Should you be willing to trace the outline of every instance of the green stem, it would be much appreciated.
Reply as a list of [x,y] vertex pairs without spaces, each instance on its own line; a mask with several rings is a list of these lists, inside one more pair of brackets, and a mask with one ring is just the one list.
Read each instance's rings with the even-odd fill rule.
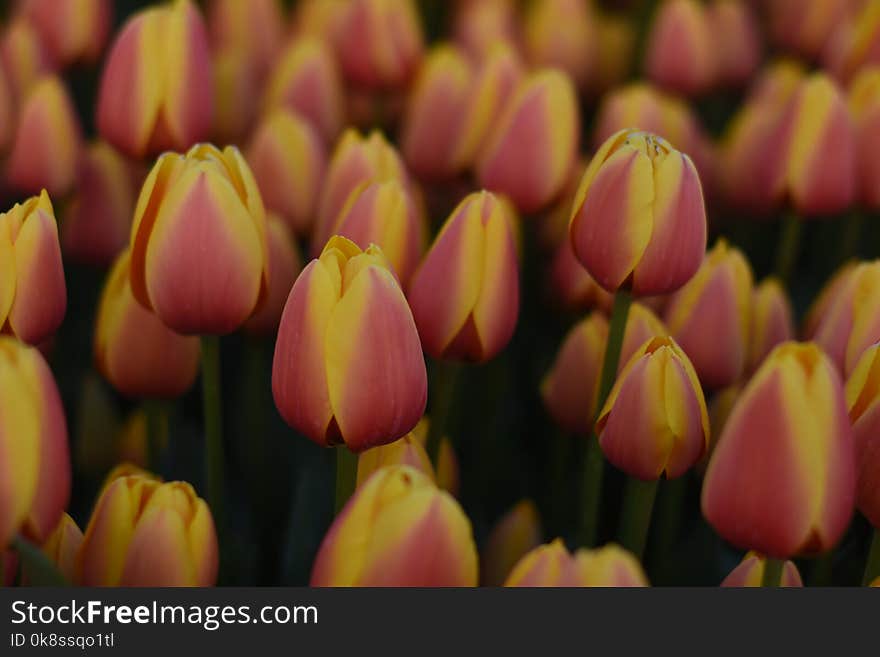
[[876,579],[880,576],[880,529],[875,529],[873,535],[872,543],[870,548],[863,579],[863,585],[868,586]]
[[678,478],[663,481],[660,485],[661,490],[658,495],[655,525],[656,531],[652,554],[653,554],[655,570],[660,572],[664,565],[668,564],[680,532],[688,483],[688,473]]
[[69,583],[56,566],[45,554],[41,549],[20,535],[13,539],[12,546],[18,553],[20,561],[20,567],[26,574],[28,584],[32,586],[69,586]]
[[818,557],[814,561],[811,573],[810,586],[819,587],[830,586],[832,582],[833,570],[833,552],[830,551]]
[[355,490],[358,464],[358,456],[343,445],[336,448],[336,478],[335,511],[337,515],[344,506]]
[[645,548],[658,486],[659,480],[644,481],[629,476],[624,495],[621,523],[619,529],[619,541],[622,546],[630,551],[641,561]]
[[225,521],[223,492],[225,463],[222,430],[222,417],[220,371],[220,348],[218,336],[202,336],[201,341],[201,354],[205,443],[205,484],[206,498],[218,527]]
[[782,230],[777,248],[776,261],[776,274],[783,284],[787,285],[794,271],[800,247],[802,223],[796,212],[788,212],[783,221]]
[[161,464],[163,452],[168,440],[168,410],[165,402],[158,400],[150,400],[144,403],[144,410],[147,422],[147,433],[148,467],[153,473],[161,474]]
[[[564,431],[560,429],[550,435],[550,480],[548,484],[549,503],[548,507],[550,524],[553,535],[561,535],[563,528],[567,526],[567,519],[565,515],[568,506],[565,502],[568,494],[567,483],[568,466],[570,455],[571,442],[572,438]],[[487,465],[491,462],[486,458],[483,462]]]
[[595,411],[598,417],[616,380],[629,311],[632,301],[632,296],[630,292],[623,290],[618,290],[614,298],[607,342],[598,392],[597,403]]
[[459,363],[447,361],[437,361],[433,379],[433,392],[429,414],[430,419],[425,447],[426,451],[432,462],[436,466],[439,453],[440,444],[448,426],[450,413],[454,403],[458,378],[461,367]]
[[768,587],[772,588],[781,586],[781,582],[784,566],[784,561],[767,557],[765,563],[761,585],[763,587]]
[[596,543],[597,538],[604,465],[603,455],[597,437],[592,434],[587,438],[582,474],[581,490],[582,496],[581,521],[579,536],[579,545],[586,547],[593,547]]

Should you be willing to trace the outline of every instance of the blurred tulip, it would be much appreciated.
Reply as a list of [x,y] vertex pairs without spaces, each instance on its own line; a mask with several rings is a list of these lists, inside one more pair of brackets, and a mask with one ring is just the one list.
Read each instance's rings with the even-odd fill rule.
[[880,66],[867,67],[855,77],[849,92],[849,108],[855,124],[858,183],[858,199],[861,204],[872,210],[880,209],[880,163],[875,156],[880,145]]
[[732,86],[740,86],[748,82],[759,67],[762,55],[762,43],[758,25],[749,5],[741,0],[717,0],[706,8],[706,15],[716,57],[716,77],[721,84]]
[[354,452],[394,441],[412,430],[425,411],[427,390],[426,370],[416,328],[412,314],[381,250],[373,245],[364,252],[347,239],[336,236],[329,241],[320,257],[307,265],[292,288],[282,316],[274,356],[272,384],[275,403],[285,421],[317,443],[326,446],[343,443]]
[[51,59],[48,49],[34,23],[23,16],[18,16],[7,25],[0,41],[0,55],[11,95],[14,104],[19,104],[23,101],[33,84],[53,71]]
[[560,538],[551,543],[540,546],[525,555],[517,564],[507,579],[505,586],[512,587],[641,587],[648,586],[648,581],[637,559],[630,553],[614,544],[609,544],[601,548],[592,550],[580,549],[573,554],[569,553]]
[[648,133],[624,130],[610,137],[597,152],[584,175],[572,211],[570,235],[576,256],[602,287],[613,294],[620,288],[628,288],[637,296],[648,296],[672,292],[683,286],[699,269],[706,243],[706,216],[699,176],[690,158],[672,147],[664,139]]
[[519,19],[516,6],[516,0],[458,0],[452,19],[452,31],[455,42],[465,48],[474,59],[482,59],[495,44],[501,42],[512,45],[520,42]]
[[3,66],[2,59],[0,59],[0,155],[5,155],[7,149],[13,137],[16,126],[16,108],[5,70]]
[[[766,559],[756,552],[752,551],[745,555],[742,561],[721,583],[721,587],[760,587],[766,565]],[[785,561],[780,587],[804,587],[801,577],[796,565],[791,561]]]
[[62,513],[60,520],[55,528],[42,545],[42,549],[47,558],[53,563],[64,578],[69,582],[74,581],[76,576],[76,563],[77,555],[83,539],[83,535],[76,523],[67,513]]
[[770,33],[773,42],[785,49],[809,59],[817,58],[836,27],[850,10],[852,4],[851,0],[815,0],[806,3],[801,0],[773,0],[767,3]]
[[344,105],[341,75],[331,49],[320,39],[303,37],[292,40],[279,57],[267,82],[264,105],[267,111],[281,106],[294,111],[309,120],[327,143],[335,140],[343,124]]
[[483,191],[467,196],[450,215],[412,279],[408,291],[408,297],[424,348],[432,357],[485,362],[497,355],[508,343],[515,329],[519,308],[519,275],[516,249],[508,207],[493,194]]
[[311,586],[416,586],[427,587],[450,586],[477,586],[477,552],[473,541],[470,523],[455,500],[448,494],[436,488],[429,477],[409,466],[399,465],[379,469],[360,486],[333,523],[323,541],[317,555],[311,577]]
[[67,91],[59,78],[52,76],[41,79],[33,84],[26,96],[20,112],[10,155],[6,165],[6,176],[10,186],[27,193],[37,193],[44,188],[54,195],[64,195],[70,190],[75,178],[77,160],[79,156],[82,138],[80,126],[74,108]]
[[708,254],[695,276],[671,298],[665,312],[665,319],[670,331],[692,362],[701,382],[710,389],[721,388],[736,382],[745,371],[750,345],[750,329],[752,324],[753,275],[750,265],[741,251],[728,245],[724,239],[720,239]]
[[566,240],[560,244],[554,257],[550,272],[553,291],[562,302],[566,308],[573,310],[588,310],[596,308],[608,313],[612,309],[613,297],[601,287],[575,257],[570,241]]
[[102,137],[127,154],[137,157],[158,153],[170,149],[183,150],[207,137],[211,129],[213,112],[211,62],[205,25],[197,8],[190,0],[174,0],[169,3],[145,9],[135,14],[124,24],[111,47],[101,79],[97,102],[97,126]]
[[789,342],[776,347],[744,389],[725,426],[708,466],[702,493],[703,515],[722,537],[737,547],[757,550],[769,557],[783,559],[797,555],[827,552],[840,540],[851,519],[855,500],[855,448],[846,408],[842,383],[830,360],[814,344]]
[[77,165],[74,187],[74,195],[65,208],[64,219],[61,225],[61,240],[64,256],[75,262],[103,267],[109,266],[120,252],[127,247],[131,229],[131,224],[137,193],[144,176],[140,167],[129,161],[106,142],[96,141],[81,151]]
[[415,436],[414,432],[410,432],[396,441],[369,449],[361,453],[358,458],[357,476],[356,485],[359,487],[364,483],[378,470],[385,467],[401,465],[409,466],[417,470],[434,481],[435,479],[434,469],[421,441]]
[[157,316],[142,307],[133,296],[129,282],[130,253],[127,249],[117,259],[107,279],[98,305],[94,343],[95,366],[117,391],[130,398],[175,398],[184,394],[194,383],[199,367],[199,342],[197,337],[178,335],[164,325]]
[[401,130],[401,150],[408,165],[417,176],[427,180],[448,179],[456,173],[455,153],[463,126],[462,121],[471,96],[473,72],[465,54],[452,46],[440,45],[430,52],[424,61],[416,78],[408,100]]
[[218,564],[218,547],[213,518],[207,505],[186,482],[162,483],[140,475],[117,477],[107,485],[96,503],[80,549],[78,564],[79,583],[85,586],[211,586],[216,583]]
[[662,87],[690,96],[699,95],[707,91],[715,84],[717,77],[718,44],[713,39],[712,26],[706,11],[698,0],[668,0],[660,4],[653,17],[647,40],[644,66],[647,77]]
[[840,21],[834,29],[823,51],[823,66],[841,83],[846,84],[863,69],[871,65],[880,65],[880,4],[868,1],[863,3],[861,10],[849,14],[845,20]]
[[846,399],[855,440],[857,476],[857,507],[875,528],[880,528],[880,344],[875,344],[864,352],[846,383]]
[[196,145],[185,154],[166,153],[159,158],[143,185],[137,205],[131,236],[131,286],[135,297],[144,307],[153,311],[166,326],[181,334],[224,334],[233,331],[246,321],[266,296],[268,284],[267,239],[264,207],[251,171],[237,148],[228,147],[222,151],[211,145]]
[[5,333],[10,333],[26,343],[36,345],[50,337],[60,327],[66,311],[67,295],[56,221],[49,195],[43,190],[42,194],[31,198],[0,215],[0,323]]
[[212,70],[213,80],[213,123],[210,134],[217,143],[238,143],[247,137],[253,127],[258,110],[259,82],[253,72],[251,64],[246,58],[244,53],[233,48],[213,52]]
[[24,0],[21,6],[22,12],[34,25],[39,32],[54,63],[63,67],[76,63],[93,63],[98,60],[106,43],[113,17],[113,3],[108,0]]
[[535,72],[522,81],[491,133],[477,165],[478,178],[482,187],[507,195],[522,212],[531,213],[543,208],[561,192],[575,157],[579,136],[579,113],[575,91],[570,79],[559,71],[547,69]]
[[632,24],[624,18],[612,13],[600,13],[598,17],[597,44],[596,48],[598,52],[594,83],[594,90],[598,93],[611,89],[624,81],[629,75],[632,65],[636,42],[635,30]]
[[524,19],[524,43],[526,54],[531,64],[536,67],[554,67],[566,72],[578,88],[585,89],[590,82],[597,64],[597,27],[591,3],[578,0],[546,0],[531,3]]
[[327,156],[323,143],[311,124],[292,111],[277,108],[260,122],[246,151],[246,158],[252,169],[267,209],[280,215],[292,231],[300,235],[307,234],[313,222],[319,193],[324,177]]
[[212,44],[216,51],[238,50],[242,53],[252,73],[261,79],[274,61],[280,49],[284,35],[284,16],[280,0],[253,0],[243,3],[239,0],[211,0],[207,5],[206,15],[208,30]]
[[538,509],[530,499],[524,499],[519,502],[499,519],[492,528],[482,550],[480,572],[481,584],[485,586],[502,586],[514,567],[522,557],[541,544],[543,534]]
[[247,333],[258,335],[275,335],[279,324],[288,295],[296,279],[303,267],[302,258],[286,223],[273,213],[267,213],[269,284],[266,300],[259,310],[245,323],[244,328]]
[[795,333],[791,303],[780,281],[774,277],[769,277],[760,283],[753,291],[751,309],[751,329],[748,335],[749,342],[747,362],[747,372],[753,372],[760,366],[764,359],[778,344],[794,339]]
[[351,0],[342,19],[339,36],[339,54],[345,76],[356,86],[373,89],[386,89],[404,86],[417,69],[423,50],[423,36],[418,12],[412,0]]
[[349,0],[300,0],[293,6],[292,27],[292,33],[299,39],[318,37],[332,44],[337,44],[345,16]]
[[0,463],[3,485],[0,489],[0,545],[6,546],[18,532],[38,544],[43,544],[57,524],[70,498],[71,476],[66,422],[60,397],[51,371],[37,349],[27,346],[8,336],[0,336],[0,406],[4,409],[0,431]]

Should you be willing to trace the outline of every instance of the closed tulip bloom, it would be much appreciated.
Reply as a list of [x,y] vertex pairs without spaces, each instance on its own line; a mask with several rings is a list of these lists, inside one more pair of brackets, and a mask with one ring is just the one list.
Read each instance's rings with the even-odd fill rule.
[[266,295],[268,284],[268,266],[265,212],[259,191],[250,169],[237,149],[229,146],[222,151],[211,145],[196,145],[185,154],[167,153],[161,156],[145,181],[137,203],[131,237],[131,283],[134,296],[145,308],[150,309],[171,329],[182,334],[224,334],[235,330],[249,318]]
[[716,44],[713,40],[712,28],[705,9],[697,0],[668,0],[660,5],[652,20],[646,48],[645,70],[648,78],[665,88],[690,96],[703,94],[716,82],[717,74]]
[[595,308],[607,313],[612,309],[613,297],[601,287],[575,257],[570,241],[564,240],[558,247],[552,263],[550,272],[552,291],[565,307],[572,310],[590,310]]
[[630,553],[613,543],[594,550],[580,549],[573,554],[569,553],[561,539],[556,539],[551,543],[540,546],[525,555],[514,568],[504,585],[510,587],[647,587],[648,581],[637,559]]
[[[744,556],[742,561],[721,583],[721,587],[761,587],[763,576],[766,565],[766,558],[756,552],[752,551]],[[803,587],[802,579],[796,565],[791,561],[785,561],[780,583],[781,587]]]
[[761,282],[754,290],[752,295],[751,326],[747,362],[749,372],[754,372],[774,347],[781,343],[794,339],[795,333],[791,303],[780,281],[773,276]]
[[644,343],[632,356],[620,373],[596,422],[596,430],[603,453],[610,462],[631,476],[644,480],[657,480],[664,472],[669,479],[681,476],[703,456],[709,444],[709,426],[706,405],[696,373],[686,355],[672,338],[655,336]]
[[427,388],[426,371],[418,335],[409,306],[381,250],[375,245],[363,251],[347,239],[336,236],[328,242],[321,256],[307,265],[292,288],[282,316],[274,356],[272,384],[275,403],[286,422],[320,445],[344,444],[354,452],[394,441],[412,430],[425,411]]
[[449,217],[423,261],[413,276],[408,291],[408,297],[424,348],[432,357],[485,362],[497,355],[508,343],[514,332],[519,308],[519,274],[516,248],[508,206],[491,193],[479,192],[465,198]]
[[266,84],[264,106],[266,110],[281,107],[293,110],[311,122],[327,143],[335,139],[341,130],[344,118],[343,82],[333,52],[323,40],[311,37],[303,37],[292,40],[279,57]]
[[823,51],[823,65],[839,82],[846,84],[863,69],[875,65],[880,65],[880,5],[873,2],[864,2],[860,11],[854,12],[836,26]]
[[181,336],[165,326],[158,317],[139,304],[132,293],[129,281],[130,269],[130,254],[127,249],[117,259],[109,275],[98,305],[94,343],[94,355],[97,368],[116,390],[130,398],[176,398],[185,393],[192,385],[198,372],[199,342],[196,336]]
[[56,220],[49,196],[44,190],[40,195],[31,198],[0,215],[0,322],[5,332],[11,333],[24,342],[36,345],[51,336],[60,325],[66,312],[67,296]]
[[0,55],[8,80],[9,91],[16,103],[21,103],[34,83],[52,72],[54,68],[46,44],[32,21],[19,14],[6,27],[0,41]]
[[311,228],[324,175],[327,157],[324,145],[312,125],[294,112],[284,109],[276,109],[264,118],[257,127],[245,154],[252,170],[267,209],[276,213],[285,220],[293,232],[299,235],[306,235]]
[[519,502],[499,519],[492,528],[482,550],[480,573],[481,583],[486,586],[502,586],[512,570],[522,557],[540,545],[543,535],[538,509],[530,499],[524,499]]
[[876,344],[865,351],[846,383],[846,399],[856,445],[857,491],[857,507],[874,527],[880,527],[880,345]]
[[452,32],[455,41],[467,50],[474,59],[482,59],[495,44],[501,42],[514,45],[521,41],[520,26],[520,18],[515,0],[463,0],[456,3],[452,20]]
[[575,158],[580,128],[576,94],[571,80],[563,73],[550,69],[536,71],[522,81],[490,134],[477,165],[477,175],[482,186],[489,190],[502,193],[509,197],[521,212],[534,212],[546,206],[561,192]]
[[817,58],[838,24],[843,20],[851,8],[852,0],[817,0],[805,3],[801,0],[774,0],[767,3],[770,33],[773,42],[785,49],[809,59]]
[[42,79],[34,84],[27,94],[20,112],[11,151],[6,166],[6,174],[9,185],[26,193],[37,193],[44,188],[54,195],[64,195],[69,191],[75,179],[76,167],[82,137],[78,119],[67,91],[59,78],[52,76]]
[[69,582],[75,581],[76,573],[76,563],[78,552],[82,542],[83,535],[76,523],[67,513],[63,513],[59,522],[42,546],[42,550],[48,559],[54,564],[65,579]]
[[665,312],[665,320],[670,332],[688,355],[702,383],[709,388],[721,388],[736,382],[745,371],[750,343],[750,331],[752,324],[753,275],[750,265],[740,250],[729,246],[722,238],[706,256],[703,264],[694,277],[671,298]]
[[191,586],[213,586],[216,582],[218,566],[218,547],[213,518],[205,501],[198,497],[190,485],[184,482],[162,483],[140,475],[121,476],[109,483],[98,499],[84,535],[78,560],[79,584],[86,586],[158,586],[168,587]]
[[54,63],[61,66],[68,66],[74,63],[93,63],[98,59],[106,43],[113,16],[113,6],[109,0],[24,0],[21,7],[23,15],[28,17],[40,33]]
[[620,288],[630,289],[637,297],[671,293],[683,286],[699,269],[706,246],[706,217],[700,180],[692,161],[661,138],[648,133],[624,130],[610,137],[599,149],[585,172],[573,207],[570,225],[570,236],[576,256],[602,287],[613,294]]
[[395,441],[369,449],[361,453],[358,458],[357,476],[356,483],[358,487],[364,483],[378,470],[385,467],[400,465],[406,465],[417,470],[434,481],[435,477],[434,470],[430,459],[422,443],[413,431]]
[[331,526],[320,547],[313,567],[310,585],[315,586],[414,586],[429,587],[477,585],[477,554],[469,521],[457,503],[449,494],[437,489],[429,477],[409,466],[398,465],[379,469],[358,488]]
[[718,0],[705,9],[716,55],[716,77],[721,84],[732,86],[740,86],[748,82],[759,67],[762,55],[762,46],[761,35],[754,15],[748,4],[739,0]]
[[251,62],[247,60],[244,52],[231,47],[213,53],[212,69],[213,95],[213,121],[210,134],[216,143],[238,143],[247,137],[252,129],[258,110],[258,101],[259,81],[253,71]]
[[284,15],[280,0],[253,0],[243,3],[238,0],[212,0],[207,4],[206,16],[209,35],[214,49],[222,51],[232,48],[241,51],[251,70],[258,78],[262,78],[274,61],[281,47],[284,36]]
[[855,446],[847,412],[842,382],[828,357],[814,344],[787,342],[776,348],[745,387],[724,428],[708,466],[702,493],[702,511],[707,520],[724,539],[740,548],[757,550],[771,558],[786,559],[796,555],[827,552],[840,540],[852,517],[856,489]]
[[18,532],[40,545],[44,542],[58,523],[70,497],[71,472],[66,423],[60,397],[52,373],[39,351],[7,336],[0,336],[0,405],[4,410],[0,430],[0,463],[3,485],[0,489],[0,545],[6,546]]
[[849,90],[849,108],[855,124],[858,185],[858,201],[869,209],[880,209],[880,164],[874,156],[880,146],[880,66],[872,66],[865,69],[856,76]]
[[573,0],[545,0],[544,2],[532,3],[524,18],[524,43],[526,55],[534,67],[554,67],[567,72],[578,87],[584,90],[591,80],[596,63],[597,27],[591,4]]
[[456,173],[455,151],[462,128],[462,121],[472,93],[472,67],[465,54],[453,46],[441,45],[434,49],[425,59],[417,76],[407,102],[401,130],[401,151],[409,167],[418,177],[428,180],[449,178]]
[[170,149],[183,150],[208,137],[212,123],[212,76],[207,34],[201,15],[191,0],[174,0],[170,3],[143,10],[132,16],[122,27],[110,49],[100,83],[97,102],[97,126],[102,137],[127,154],[140,157]]

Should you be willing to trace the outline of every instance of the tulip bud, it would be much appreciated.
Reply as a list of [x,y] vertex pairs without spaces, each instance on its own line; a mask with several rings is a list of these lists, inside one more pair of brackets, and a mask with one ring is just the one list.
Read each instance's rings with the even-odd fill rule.
[[519,309],[519,276],[516,250],[508,207],[490,192],[478,192],[465,198],[450,215],[422,263],[413,276],[408,291],[408,297],[425,350],[435,358],[462,359],[485,363],[499,353],[508,343],[514,332]]
[[232,48],[214,52],[212,65],[214,113],[211,134],[216,143],[238,143],[247,137],[253,127],[258,108],[258,99],[259,81],[253,71],[251,62],[247,61],[245,52]]
[[153,311],[170,329],[182,334],[224,334],[235,330],[249,318],[267,293],[268,272],[265,212],[259,191],[247,163],[236,148],[228,147],[222,151],[211,145],[196,145],[185,154],[167,153],[161,156],[145,181],[138,200],[131,237],[131,285],[135,298],[146,308]]
[[524,19],[524,43],[527,56],[534,67],[554,67],[566,72],[578,88],[584,89],[592,78],[597,58],[596,46],[597,38],[597,28],[591,4],[575,0],[547,0],[543,2],[531,3]]
[[731,86],[740,86],[748,82],[759,67],[762,55],[762,47],[761,36],[754,16],[748,4],[739,0],[718,0],[706,8],[706,15],[716,57],[716,77],[720,83]]
[[766,279],[755,288],[752,295],[751,324],[747,362],[747,372],[754,372],[774,347],[781,343],[794,339],[795,335],[792,307],[784,288],[775,276]]
[[774,0],[768,3],[770,36],[774,43],[807,59],[815,59],[821,52],[835,28],[850,10],[852,4],[851,0],[817,0],[805,3],[801,0]]
[[516,0],[468,0],[456,3],[452,20],[452,31],[455,42],[464,48],[476,60],[482,59],[498,42],[513,45],[519,43],[520,39],[519,29],[520,19],[516,5]]
[[514,567],[522,557],[540,545],[542,538],[541,523],[537,507],[531,500],[525,499],[519,502],[495,523],[482,550],[480,571],[482,584],[486,586],[502,586]]
[[120,252],[127,247],[131,229],[131,223],[137,194],[146,172],[128,160],[106,142],[96,141],[81,151],[77,167],[74,188],[74,196],[67,205],[61,227],[61,241],[65,257],[78,262],[103,267],[109,266]]
[[267,111],[281,106],[294,111],[309,120],[327,143],[335,139],[342,127],[344,109],[342,80],[333,53],[323,40],[304,37],[293,40],[280,56],[267,83],[264,106]]
[[0,45],[0,56],[2,56],[2,64],[8,77],[9,90],[16,103],[21,103],[35,82],[52,72],[53,68],[49,52],[33,22],[23,16],[18,16],[11,21],[4,31]]
[[525,555],[514,568],[504,585],[510,587],[639,587],[648,586],[647,579],[637,559],[630,553],[614,544],[609,544],[601,548],[592,550],[580,549],[573,554],[569,553],[561,539],[556,539],[551,543],[540,546]]
[[163,483],[138,475],[118,477],[109,483],[96,503],[81,546],[78,561],[79,583],[85,586],[212,586],[216,583],[218,564],[218,547],[213,518],[207,505],[186,482]]
[[0,439],[0,463],[3,485],[0,495],[0,545],[6,546],[18,532],[39,544],[43,543],[57,524],[69,500],[71,480],[66,422],[59,394],[50,369],[36,348],[29,347],[8,336],[0,336],[0,406],[4,409]]
[[861,70],[869,66],[880,64],[880,5],[874,2],[864,2],[860,11],[853,12],[837,24],[823,50],[823,67],[842,83],[848,83]]
[[225,51],[232,49],[241,52],[251,71],[261,80],[275,59],[280,48],[284,37],[284,17],[280,0],[253,0],[243,3],[238,0],[211,0],[208,4],[206,13],[208,30],[214,50]]
[[306,234],[311,227],[326,166],[326,154],[324,145],[312,126],[298,115],[288,110],[280,109],[271,112],[257,127],[246,153],[246,158],[252,169],[267,209],[280,215],[296,234]]
[[753,275],[748,261],[738,249],[729,247],[725,240],[720,239],[706,255],[704,262],[694,277],[672,297],[666,309],[665,320],[670,331],[692,362],[701,382],[709,388],[721,388],[736,382],[744,372],[750,343],[750,329],[752,322]]
[[[742,561],[721,583],[721,587],[761,587],[763,576],[766,565],[766,558],[751,550]],[[780,586],[785,587],[803,587],[803,583],[799,572],[795,564],[791,561],[786,561],[783,569]]]
[[856,136],[856,147],[858,182],[858,200],[864,205],[873,210],[880,209],[880,166],[875,155],[880,145],[880,94],[880,67],[870,67],[865,69],[856,76],[851,86],[849,94],[849,108],[854,121]]
[[876,344],[865,351],[846,383],[846,399],[856,445],[857,491],[857,507],[874,527],[880,527],[880,344]]
[[562,190],[571,167],[575,159],[580,127],[576,94],[570,79],[559,71],[547,69],[531,74],[522,81],[491,133],[478,163],[478,177],[482,187],[507,195],[521,212],[535,212],[550,203]]
[[33,197],[0,215],[0,323],[6,332],[11,333],[27,344],[39,344],[53,334],[60,325],[66,312],[67,296],[56,222],[52,205],[44,189],[41,195]]
[[78,62],[93,63],[98,59],[105,45],[112,21],[113,7],[109,0],[25,0],[22,4],[22,12],[34,25],[41,35],[53,61],[60,66],[67,66]]
[[81,143],[81,131],[73,105],[61,80],[51,75],[33,84],[26,96],[20,112],[10,155],[6,165],[6,175],[10,185],[27,193],[38,193],[44,188],[54,195],[64,195],[69,191],[74,181],[77,160]]
[[133,296],[129,282],[130,253],[126,250],[119,256],[110,273],[101,296],[97,312],[94,348],[96,368],[123,395],[135,398],[174,398],[183,395],[192,385],[198,372],[199,358],[199,342],[197,337],[178,335],[164,325],[157,316],[142,307]]
[[402,152],[407,163],[414,173],[422,179],[433,180],[451,178],[456,172],[455,151],[462,128],[462,120],[471,97],[473,73],[469,62],[464,53],[452,46],[442,45],[434,49],[423,62],[407,102],[400,139]]
[[431,479],[431,481],[435,481],[434,469],[422,443],[413,431],[393,442],[366,450],[359,455],[357,471],[357,488],[364,483],[378,470],[385,467],[401,465],[412,467]]
[[672,292],[683,286],[699,269],[706,246],[706,216],[699,176],[690,158],[676,150],[665,140],[652,134],[624,130],[610,137],[597,152],[584,175],[574,204],[570,225],[570,235],[575,255],[602,287],[613,293],[622,287],[631,289],[636,296],[648,296]]
[[660,5],[652,20],[646,48],[645,70],[647,77],[662,87],[690,96],[695,96],[704,93],[715,83],[717,75],[717,52],[708,16],[698,0],[668,0]]
[[702,511],[707,520],[723,538],[740,548],[757,550],[771,558],[784,559],[800,554],[823,553],[833,548],[849,524],[855,501],[855,448],[846,408],[842,383],[830,360],[814,344],[787,342],[775,348],[745,387],[724,428],[708,466],[702,493]]
[[83,535],[76,523],[67,513],[62,513],[60,520],[57,525],[42,546],[42,550],[49,560],[54,564],[65,579],[70,582],[76,578],[76,565],[77,555],[83,539]]
[[351,0],[340,25],[339,44],[339,55],[345,75],[355,86],[373,89],[386,89],[405,86],[417,68],[423,52],[423,36],[418,13],[412,0]]
[[469,521],[457,503],[449,494],[437,489],[429,477],[407,465],[398,465],[379,469],[358,489],[337,517],[321,544],[312,572],[311,586],[416,586],[427,587],[450,586],[477,586],[477,556]]
[[101,79],[97,103],[97,126],[101,135],[119,149],[132,156],[141,157],[171,149],[183,150],[208,136],[212,123],[212,83],[210,56],[206,31],[201,15],[191,0],[174,0],[170,3],[139,11],[124,24],[111,47]]
[[415,324],[405,298],[380,249],[373,245],[364,252],[347,239],[336,236],[329,241],[320,257],[309,263],[297,279],[290,293],[281,319],[274,357],[272,383],[275,402],[285,421],[317,443],[325,446],[343,443],[354,452],[394,441],[412,430],[425,411],[427,390],[426,370]]
[[286,223],[270,212],[267,217],[269,284],[266,300],[260,309],[243,325],[246,332],[257,335],[274,335],[277,331],[278,327],[288,295],[298,275],[303,267],[302,258]]

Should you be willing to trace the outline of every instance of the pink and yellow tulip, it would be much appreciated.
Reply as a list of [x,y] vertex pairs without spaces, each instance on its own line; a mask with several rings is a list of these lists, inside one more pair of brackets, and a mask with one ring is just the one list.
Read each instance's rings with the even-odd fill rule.
[[520,20],[515,0],[467,0],[456,3],[452,23],[452,32],[455,42],[465,48],[474,59],[482,59],[496,43],[518,44],[521,39]]
[[113,17],[113,3],[109,0],[24,0],[21,4],[22,14],[32,21],[42,38],[54,63],[60,66],[68,66],[75,63],[93,63],[99,58],[106,43]]
[[716,76],[719,83],[730,86],[741,86],[750,80],[759,66],[762,58],[762,44],[760,30],[752,10],[747,3],[737,0],[717,0],[706,8],[706,14],[716,56]]
[[209,0],[206,11],[206,22],[211,43],[216,52],[233,49],[242,53],[243,58],[251,72],[258,78],[263,78],[276,59],[284,38],[284,15],[280,0],[253,0],[243,3],[238,0]]
[[860,10],[851,13],[836,26],[825,46],[822,59],[824,67],[841,83],[846,84],[863,69],[873,65],[880,65],[880,5],[873,2],[863,2]]
[[34,23],[23,15],[18,15],[4,28],[0,42],[0,58],[8,80],[9,91],[14,104],[20,104],[36,81],[51,73],[54,69],[48,49]]
[[436,480],[433,466],[422,442],[414,430],[396,441],[369,449],[359,454],[358,461],[356,484],[359,488],[363,484],[378,470],[386,467],[402,465],[411,467],[417,470],[433,481]]
[[[745,555],[742,561],[721,583],[721,587],[761,587],[767,559],[756,552],[752,551]],[[796,565],[791,561],[785,561],[780,586],[785,587],[803,587],[802,579]]]
[[580,549],[573,554],[569,553],[560,538],[551,543],[540,546],[525,555],[514,568],[504,585],[512,587],[648,587],[648,581],[637,559],[630,553],[613,543],[594,550]]
[[712,28],[707,12],[698,0],[667,0],[659,5],[649,32],[644,64],[647,77],[662,87],[690,96],[700,95],[710,89],[717,80],[717,45],[713,40]]
[[41,547],[48,559],[55,565],[62,576],[69,582],[74,581],[76,576],[77,557],[83,538],[83,533],[71,517],[67,513],[63,513],[57,525]]
[[484,586],[502,586],[513,569],[521,558],[541,544],[542,534],[541,523],[537,507],[530,499],[523,499],[502,516],[495,524],[489,534],[481,553],[480,580]]
[[752,295],[751,314],[751,328],[748,335],[749,343],[747,361],[747,372],[754,372],[761,364],[766,356],[779,344],[794,339],[795,333],[791,303],[780,281],[774,277],[769,277],[756,286]]
[[856,136],[857,169],[858,179],[858,199],[862,205],[873,210],[880,209],[880,166],[875,155],[880,145],[880,66],[867,67],[855,77],[849,90],[849,108],[854,121]]
[[848,14],[853,4],[851,0],[816,0],[805,3],[801,0],[773,0],[767,4],[771,40],[784,49],[808,59],[817,59],[835,29]]
[[876,344],[865,351],[846,383],[846,399],[855,440],[857,476],[857,507],[875,528],[880,528],[880,345]]
[[586,89],[592,80],[598,59],[597,44],[597,25],[592,4],[574,0],[546,0],[542,2],[531,3],[523,19],[523,33],[524,49],[529,62],[535,67],[554,67],[566,72],[579,89]]

